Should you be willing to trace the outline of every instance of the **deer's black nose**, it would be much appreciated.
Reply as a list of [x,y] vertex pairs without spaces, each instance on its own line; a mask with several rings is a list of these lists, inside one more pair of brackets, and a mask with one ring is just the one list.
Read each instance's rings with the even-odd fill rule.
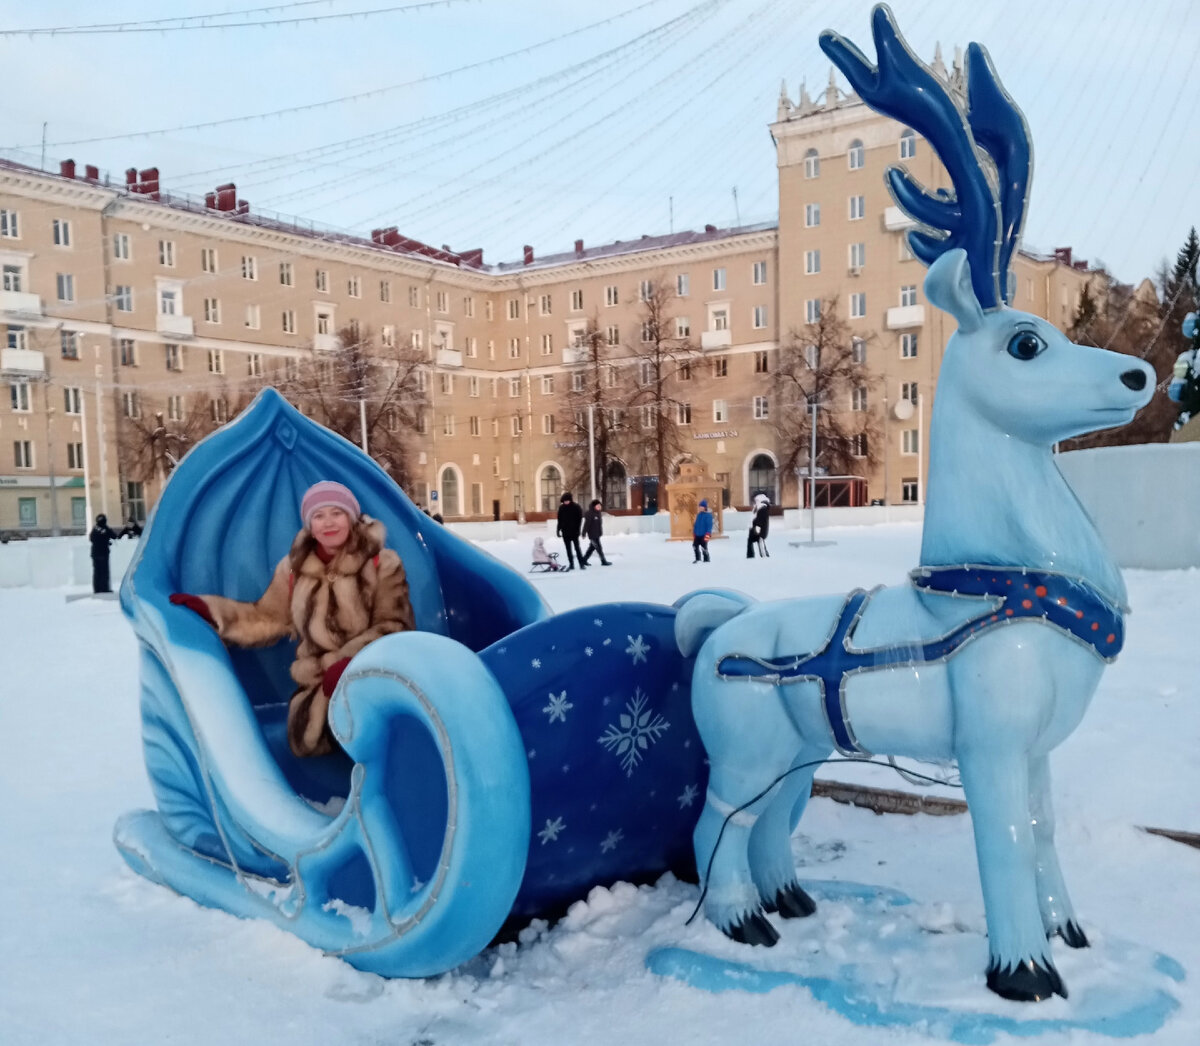
[[1124,385],[1131,389],[1136,391],[1141,390],[1145,387],[1147,378],[1144,371],[1140,369],[1131,369],[1121,374],[1120,379]]

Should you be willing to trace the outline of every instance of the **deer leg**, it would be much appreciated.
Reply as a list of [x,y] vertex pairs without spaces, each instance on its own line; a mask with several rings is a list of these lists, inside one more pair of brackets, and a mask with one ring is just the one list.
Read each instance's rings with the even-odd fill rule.
[[972,821],[989,938],[988,988],[1003,997],[1020,1001],[1040,1001],[1057,994],[1067,997],[1067,990],[1053,964],[1041,917],[1036,874],[1036,850],[1029,797],[1029,763],[1025,752],[982,748],[976,751],[958,753],[960,770]]
[[816,910],[816,904],[798,883],[791,847],[791,835],[802,814],[809,797],[816,766],[804,766],[823,759],[829,754],[826,748],[806,748],[795,758],[788,776],[781,782],[778,791],[751,831],[749,846],[749,864],[758,893],[767,912],[777,912],[784,918],[806,917]]
[[752,775],[733,771],[713,764],[705,806],[693,836],[697,866],[705,892],[705,914],[714,925],[733,940],[743,943],[771,946],[777,942],[778,934],[763,914],[750,866],[748,850],[752,830],[773,797],[772,790],[743,810],[738,807],[769,786],[773,777],[760,771]]
[[1030,758],[1030,813],[1036,853],[1036,877],[1039,903],[1044,928],[1048,937],[1059,935],[1068,946],[1075,948],[1088,947],[1088,940],[1077,920],[1061,871],[1054,842],[1055,823],[1052,799],[1048,755]]

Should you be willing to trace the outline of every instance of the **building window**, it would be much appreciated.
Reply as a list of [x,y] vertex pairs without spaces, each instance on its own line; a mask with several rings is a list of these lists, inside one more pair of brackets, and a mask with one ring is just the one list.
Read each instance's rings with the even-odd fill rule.
[[721,423],[728,420],[728,413],[727,402],[722,399],[717,399],[712,401],[712,415],[714,423]]
[[181,347],[177,344],[166,343],[164,347],[165,353],[165,363],[167,371],[181,371],[183,368]]
[[520,396],[521,379],[518,377],[509,378],[509,398],[516,398]]
[[516,359],[520,357],[520,338],[514,337],[509,339],[509,350],[508,354],[510,359]]
[[464,315],[469,318],[473,318],[475,314],[475,309],[473,296],[464,296],[463,305]]
[[62,302],[71,302],[75,300],[73,274],[56,274],[56,285],[57,299]]
[[865,266],[865,242],[851,244],[849,247],[849,266],[852,274],[857,274]]
[[755,396],[753,400],[753,416],[755,420],[766,420],[768,417],[768,398],[764,396]]
[[382,325],[380,333],[380,339],[382,347],[387,348],[395,348],[395,329],[394,325]]
[[167,397],[167,414],[168,420],[175,421],[181,421],[183,417],[183,400],[181,395],[177,394],[172,394]]
[[208,372],[216,374],[224,374],[223,350],[219,349],[208,349]]
[[574,393],[583,392],[586,386],[586,376],[584,371],[580,370],[571,371],[571,388]]
[[907,478],[902,480],[902,502],[914,504],[918,502],[918,484],[916,478]]
[[465,353],[468,358],[476,358],[478,354],[476,337],[472,336],[464,337]]
[[853,457],[860,458],[865,458],[867,455],[867,436],[864,432],[852,435],[850,443],[850,452]]
[[605,301],[606,307],[611,307],[619,304],[619,293],[617,285],[607,285],[605,288]]
[[754,373],[760,374],[769,372],[768,354],[766,350],[759,350],[754,353]]
[[690,274],[686,273],[681,273],[676,275],[676,294],[680,297],[687,297],[690,293]]
[[712,358],[712,378],[724,378],[728,376],[728,357],[722,356]]
[[686,317],[677,317],[675,322],[676,332],[676,337],[681,339],[690,337],[690,320]]
[[914,131],[912,129],[906,128],[902,133],[900,137],[900,144],[899,153],[900,159],[910,159],[916,156],[916,143]]
[[571,311],[583,311],[584,305],[583,290],[578,288],[571,291],[570,304]]
[[64,412],[68,415],[80,415],[82,412],[82,395],[81,388],[77,387],[64,387]]
[[861,412],[867,410],[867,390],[865,386],[857,386],[852,390],[851,397],[851,410]]
[[469,434],[473,437],[480,437],[480,420],[478,416],[469,416]]
[[858,292],[850,295],[850,318],[864,318],[866,314],[866,296],[865,292]]
[[805,227],[816,227],[820,225],[820,205],[817,203],[811,203],[805,205]]
[[117,311],[122,312],[133,312],[133,288],[129,285],[115,285],[114,304]]
[[553,338],[551,333],[545,333],[541,335],[541,355],[546,356],[553,354]]
[[259,353],[250,353],[247,358],[247,374],[251,377],[261,377],[263,372],[263,356]]
[[408,303],[410,307],[420,307],[420,290],[418,286],[414,285],[408,285]]
[[469,396],[473,398],[478,398],[480,394],[479,378],[476,376],[471,376],[468,378]]
[[853,363],[859,365],[865,365],[866,361],[866,341],[862,338],[856,337],[851,340],[852,360]]
[[132,419],[137,419],[141,417],[140,394],[135,390],[127,390],[122,394],[123,412],[125,416]]
[[282,286],[294,286],[294,270],[293,263],[289,262],[281,262],[279,265],[279,281]]
[[728,316],[728,312],[725,308],[711,309],[710,316],[710,329],[714,331],[724,331],[729,329]]
[[906,429],[902,431],[902,453],[906,455],[916,455],[919,451],[919,430],[915,429]]
[[713,269],[712,289],[715,291],[721,291],[725,290],[727,285],[726,274],[726,269],[723,267]]
[[159,265],[171,268],[175,267],[175,245],[174,241],[166,240],[160,240],[158,243]]
[[817,274],[821,271],[820,254],[820,250],[809,250],[805,252],[805,274]]
[[69,220],[59,219],[54,219],[52,223],[53,233],[53,244],[60,247],[70,247],[72,242],[71,231],[71,224]]
[[0,237],[12,239],[20,238],[19,223],[19,212],[4,209],[0,209]]
[[319,269],[315,271],[315,289],[319,292],[324,293],[328,293],[328,271]]
[[806,322],[810,324],[819,322],[821,314],[821,304],[820,299],[807,299],[805,303],[805,308]]
[[131,339],[120,339],[119,344],[120,362],[122,366],[137,366],[137,359],[136,342]]
[[511,423],[511,434],[514,436],[518,436],[522,434],[523,430],[523,421],[521,416],[517,414],[510,419]]
[[650,429],[655,427],[655,420],[656,412],[654,403],[640,406],[639,415],[639,424],[642,429]]
[[807,366],[810,370],[815,371],[819,368],[821,359],[821,351],[820,346],[813,344],[805,345],[804,353],[805,361]]
[[296,334],[296,318],[294,310],[284,310],[281,314],[281,329],[283,333]]
[[918,403],[919,385],[917,382],[906,382],[901,384],[901,399],[906,400],[915,405]]
[[552,309],[552,296],[549,294],[542,294],[539,299],[539,315],[543,316],[547,316],[551,315]]
[[[215,248],[201,248],[201,264],[203,272],[213,274],[217,273],[217,253]],[[160,264],[168,264],[162,260],[164,255],[163,249],[165,241],[160,241],[159,247],[160,253]],[[169,243],[169,254],[172,260],[169,264],[173,267],[174,245]]]
[[610,325],[606,327],[605,339],[608,346],[616,346],[620,344],[619,327],[616,325]]
[[814,179],[819,177],[820,169],[820,161],[818,152],[815,148],[811,148],[805,153],[804,160],[804,177],[807,179]]
[[292,381],[297,379],[299,375],[299,363],[296,357],[288,356],[284,358],[284,375],[287,380]]
[[246,305],[244,327],[256,330],[260,328],[260,307],[256,304]]
[[861,140],[855,139],[851,143],[847,153],[849,169],[853,170],[860,169],[865,165],[865,152],[863,144]]
[[541,382],[541,391],[543,395],[554,395],[554,374],[542,375]]
[[553,434],[555,430],[555,419],[553,414],[544,414],[542,417],[542,430],[543,434]]
[[31,411],[30,387],[27,381],[15,381],[10,384],[11,405],[14,412],[26,413]]
[[243,278],[249,280],[258,280],[257,260],[255,256],[243,255],[241,258],[241,273]]
[[753,313],[753,327],[756,329],[765,329],[767,326],[768,318],[766,305],[754,306]]
[[115,260],[129,261],[131,256],[131,244],[130,235],[123,233],[116,233],[113,237],[113,256]]
[[18,292],[22,291],[24,270],[20,265],[8,264],[3,265],[3,291]]
[[645,386],[654,382],[655,370],[653,362],[647,359],[644,359],[639,362],[639,384]]
[[862,194],[849,197],[849,220],[861,220],[865,215],[865,198]]
[[916,333],[905,333],[900,336],[900,354],[902,359],[915,358],[918,353],[918,337]]
[[641,280],[639,286],[639,301],[644,302],[649,301],[652,293],[652,282],[649,280]]
[[9,324],[7,328],[6,342],[8,349],[25,350],[27,347],[27,342],[26,331],[22,326]]
[[381,280],[379,286],[379,298],[382,303],[391,303],[391,283],[387,280]]
[[913,306],[917,304],[917,289],[915,284],[911,285],[905,285],[900,288],[900,306]]
[[455,433],[455,419],[453,415],[444,415],[443,420],[443,425],[442,434],[448,436],[453,436]]
[[520,298],[509,298],[507,301],[507,316],[509,320],[519,319],[521,314],[520,309]]
[[[26,440],[20,440],[13,443],[14,453],[14,464],[17,469],[32,469],[34,465],[32,441]],[[34,499],[27,499],[34,502],[36,506]]]
[[210,400],[211,417],[214,424],[224,424],[228,419],[228,408],[226,400],[222,397],[215,397]]
[[203,304],[204,318],[205,322],[212,324],[220,324],[220,303],[218,298],[205,298]]
[[765,285],[767,282],[767,261],[760,261],[754,262],[752,268],[752,283],[755,285]]
[[655,324],[651,321],[644,321],[641,325],[641,342],[645,344],[652,343],[655,339]]
[[691,404],[679,402],[676,406],[676,420],[679,425],[690,425],[692,422]]

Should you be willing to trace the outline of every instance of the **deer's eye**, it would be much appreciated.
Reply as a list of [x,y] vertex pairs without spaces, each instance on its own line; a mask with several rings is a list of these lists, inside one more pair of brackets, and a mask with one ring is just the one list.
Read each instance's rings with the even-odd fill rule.
[[1010,355],[1019,360],[1026,361],[1031,360],[1047,348],[1047,344],[1039,335],[1032,331],[1022,330],[1013,335],[1008,344],[1007,350]]

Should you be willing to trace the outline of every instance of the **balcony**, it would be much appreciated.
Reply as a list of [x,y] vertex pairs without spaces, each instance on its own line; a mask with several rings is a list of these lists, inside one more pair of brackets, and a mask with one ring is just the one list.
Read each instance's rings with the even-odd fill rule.
[[194,325],[191,316],[172,314],[165,314],[159,313],[156,318],[156,332],[176,338],[192,338],[194,334]]
[[20,316],[39,317],[43,314],[40,296],[30,293],[8,290],[0,292],[0,312],[15,314]]
[[0,352],[0,374],[6,377],[27,378],[45,376],[46,372],[45,356],[41,351],[24,349],[2,348]]
[[316,333],[313,339],[313,348],[315,352],[333,353],[339,351],[340,347],[340,343],[337,335],[326,333]]
[[436,350],[436,356],[435,361],[437,366],[442,367],[463,367],[463,354],[461,350],[440,348]]
[[886,323],[887,328],[892,330],[919,327],[924,324],[924,305],[915,305],[892,307],[887,310]]
[[896,206],[889,206],[884,209],[883,223],[886,230],[890,232],[903,231],[915,228],[917,223]]
[[589,359],[587,347],[582,345],[576,346],[570,345],[563,348],[563,361],[564,365],[574,365],[586,363]]
[[727,329],[723,330],[709,330],[701,332],[701,348],[704,350],[723,348],[731,346],[732,342],[731,331]]

